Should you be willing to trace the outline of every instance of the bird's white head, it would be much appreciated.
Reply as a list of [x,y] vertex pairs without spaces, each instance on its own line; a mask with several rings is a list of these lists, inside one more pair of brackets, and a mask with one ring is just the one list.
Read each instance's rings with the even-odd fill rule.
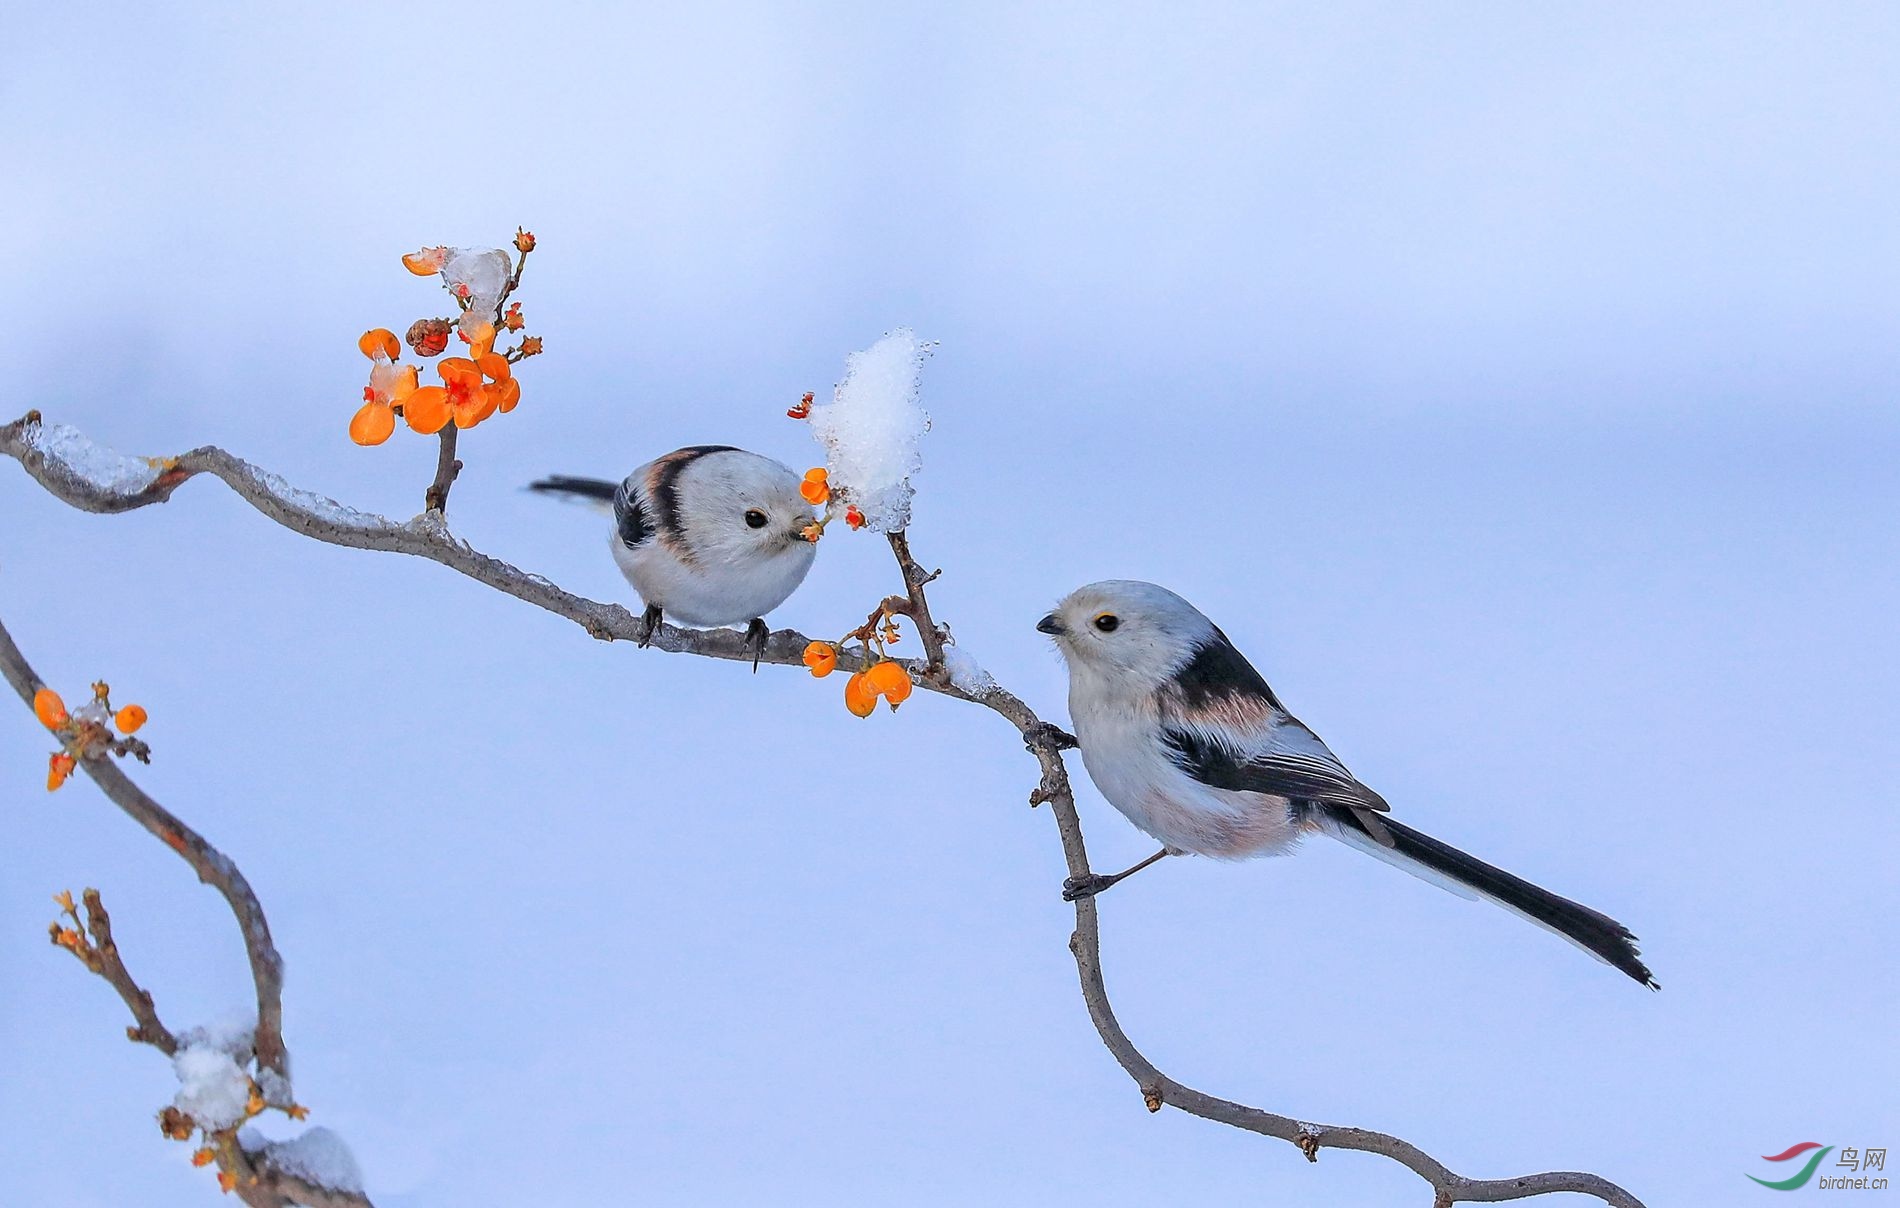
[[739,449],[719,449],[695,456],[672,455],[657,462],[649,473],[645,504],[661,537],[691,562],[708,566],[739,566],[784,561],[808,568],[816,548],[802,533],[816,518],[799,491],[800,479],[791,469],[772,459]]
[[1077,684],[1088,681],[1108,690],[1155,692],[1218,632],[1212,622],[1182,597],[1157,585],[1141,581],[1109,580],[1087,585],[1072,591],[1036,627],[1054,638]]

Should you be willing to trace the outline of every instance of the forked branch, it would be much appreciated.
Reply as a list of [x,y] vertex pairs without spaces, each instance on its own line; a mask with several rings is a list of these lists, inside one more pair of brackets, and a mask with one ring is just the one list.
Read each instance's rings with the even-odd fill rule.
[[[451,535],[437,512],[401,523],[355,511],[295,488],[220,449],[206,446],[158,463],[148,481],[102,482],[60,450],[79,435],[65,429],[49,440],[36,413],[0,429],[0,452],[13,457],[48,491],[74,507],[93,512],[119,512],[166,501],[181,483],[201,473],[217,477],[265,516],[305,536],[336,545],[409,554],[435,561],[488,586],[568,618],[598,638],[640,641],[645,631],[641,620],[619,605],[590,601],[478,551]],[[1137,1085],[1150,1111],[1167,1106],[1219,1123],[1287,1141],[1313,1162],[1323,1147],[1384,1155],[1416,1173],[1432,1188],[1435,1205],[1505,1201],[1564,1191],[1586,1194],[1618,1208],[1643,1208],[1638,1198],[1597,1174],[1558,1171],[1488,1181],[1458,1175],[1408,1141],[1360,1128],[1312,1124],[1206,1094],[1162,1074],[1130,1041],[1113,1014],[1101,967],[1098,914],[1092,898],[1075,902],[1076,921],[1070,944],[1087,1010],[1103,1042]],[[943,642],[923,589],[936,575],[923,572],[911,555],[906,537],[899,532],[889,538],[905,584],[902,612],[915,622],[924,643],[925,659],[904,661],[920,685],[942,695],[983,705],[1015,725],[1042,774],[1030,802],[1050,804],[1070,876],[1087,877],[1091,872],[1062,750],[1073,743],[1006,689],[966,692],[943,673]],[[733,660],[752,659],[739,630],[691,630],[662,624],[649,644],[666,651]],[[773,631],[760,661],[799,666],[809,638],[792,630]],[[863,652],[846,649],[840,659],[847,666],[860,664]]]

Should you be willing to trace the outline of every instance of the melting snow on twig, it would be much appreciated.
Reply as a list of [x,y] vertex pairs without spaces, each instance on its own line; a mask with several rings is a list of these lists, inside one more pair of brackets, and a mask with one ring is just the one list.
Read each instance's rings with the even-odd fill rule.
[[160,474],[159,468],[146,459],[128,457],[95,442],[75,428],[62,424],[28,425],[25,437],[28,444],[46,458],[59,463],[75,476],[106,493],[132,495],[150,487]]
[[913,492],[909,478],[921,468],[921,440],[931,421],[917,400],[922,366],[933,345],[920,342],[911,330],[903,327],[888,334],[867,350],[847,356],[845,378],[836,388],[831,402],[813,407],[810,419],[814,436],[825,446],[830,486],[845,503],[856,505],[871,530],[894,534],[908,526]]
[[952,644],[943,647],[944,665],[952,685],[972,697],[981,699],[997,689],[997,684],[993,677],[971,656],[959,646]]
[[182,1087],[174,1098],[174,1106],[191,1117],[206,1129],[213,1131],[231,1126],[246,1118],[250,1091],[250,1079],[229,1051],[201,1039],[180,1049],[173,1058],[174,1069]]
[[238,1137],[241,1147],[256,1160],[315,1186],[342,1193],[361,1195],[365,1189],[360,1167],[348,1146],[334,1130],[319,1126],[310,1128],[295,1138],[283,1141],[268,1141],[253,1129],[242,1130]]

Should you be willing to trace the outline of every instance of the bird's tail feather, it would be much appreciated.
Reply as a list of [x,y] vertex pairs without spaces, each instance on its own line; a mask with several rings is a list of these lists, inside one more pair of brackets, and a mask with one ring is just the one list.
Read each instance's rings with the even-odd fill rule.
[[582,502],[599,510],[611,511],[620,484],[606,480],[560,475],[552,475],[529,484],[528,490]]
[[1614,919],[1541,888],[1414,829],[1387,818],[1380,818],[1394,842],[1390,847],[1380,844],[1349,809],[1323,805],[1313,820],[1321,830],[1348,844],[1463,897],[1487,899],[1562,937],[1653,990],[1660,987],[1642,961],[1633,934]]

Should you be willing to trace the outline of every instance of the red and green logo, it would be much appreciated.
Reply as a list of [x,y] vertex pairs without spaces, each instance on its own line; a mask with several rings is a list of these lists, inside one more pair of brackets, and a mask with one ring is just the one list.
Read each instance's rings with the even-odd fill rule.
[[1766,1180],[1752,1175],[1746,1176],[1766,1188],[1782,1191],[1794,1190],[1802,1187],[1808,1183],[1826,1154],[1832,1150],[1832,1146],[1824,1147],[1815,1142],[1805,1142],[1794,1145],[1779,1154],[1762,1156],[1764,1161],[1775,1162],[1787,1162],[1811,1151],[1815,1151],[1799,1171],[1784,1179],[1776,1181]]

